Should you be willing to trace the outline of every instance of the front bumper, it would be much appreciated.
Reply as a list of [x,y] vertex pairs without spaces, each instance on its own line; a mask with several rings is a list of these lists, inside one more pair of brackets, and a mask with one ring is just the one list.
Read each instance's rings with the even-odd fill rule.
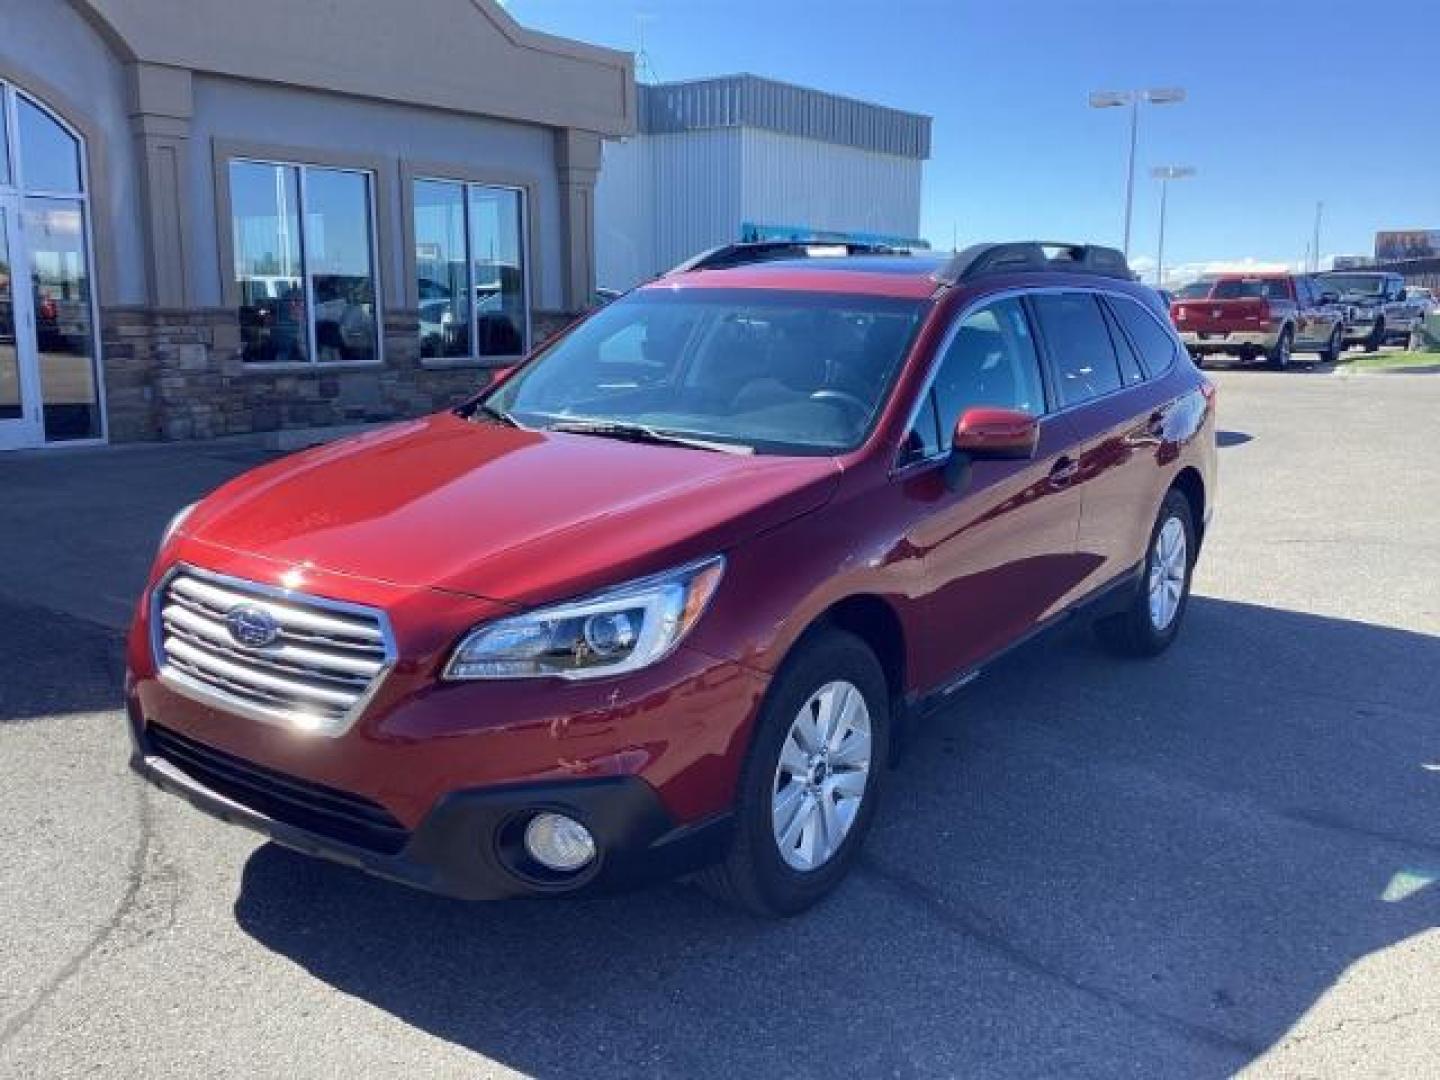
[[1179,333],[1183,343],[1193,353],[1215,353],[1245,351],[1267,351],[1275,346],[1278,340],[1278,331],[1216,331],[1202,332],[1183,330]]
[[[430,892],[472,900],[615,890],[684,874],[718,859],[730,834],[729,814],[677,828],[650,784],[633,775],[460,790],[443,797],[413,830],[405,830],[377,805],[270,770],[161,729],[148,729],[131,715],[132,769],[152,784],[220,820],[252,830],[285,847]],[[596,839],[598,859],[575,875],[562,877],[548,873],[526,857],[519,839],[531,814],[543,810],[558,811],[582,822]]]

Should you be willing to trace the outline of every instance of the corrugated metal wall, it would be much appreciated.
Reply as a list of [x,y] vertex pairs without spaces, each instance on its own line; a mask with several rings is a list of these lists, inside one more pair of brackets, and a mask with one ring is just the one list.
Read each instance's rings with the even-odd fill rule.
[[628,288],[705,249],[739,239],[741,223],[916,237],[919,231],[923,161],[752,128],[731,128],[638,135],[620,143],[607,143],[596,194],[597,284],[609,288]]

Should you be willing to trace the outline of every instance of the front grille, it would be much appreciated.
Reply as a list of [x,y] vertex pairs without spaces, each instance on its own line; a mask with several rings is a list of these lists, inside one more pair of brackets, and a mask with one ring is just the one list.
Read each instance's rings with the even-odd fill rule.
[[289,824],[315,834],[377,853],[396,854],[409,837],[402,825],[383,807],[362,797],[283,774],[207,746],[153,723],[145,730],[148,749],[203,786],[273,820]]
[[[395,658],[384,615],[372,609],[304,595],[182,567],[157,592],[154,615],[157,665],[162,679],[180,691],[255,718],[284,723],[306,730],[335,734],[347,727],[366,703]],[[237,610],[269,617],[273,640],[257,645],[244,643],[231,629],[230,618]]]

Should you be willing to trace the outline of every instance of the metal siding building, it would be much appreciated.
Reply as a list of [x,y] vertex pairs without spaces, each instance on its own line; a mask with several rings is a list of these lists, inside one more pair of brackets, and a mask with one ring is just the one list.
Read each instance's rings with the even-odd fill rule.
[[748,75],[637,87],[638,134],[620,142],[606,142],[596,196],[597,282],[605,288],[625,288],[663,271],[701,250],[739,239],[746,225],[770,231],[793,229],[910,240],[918,235],[923,165],[930,152],[931,118]]

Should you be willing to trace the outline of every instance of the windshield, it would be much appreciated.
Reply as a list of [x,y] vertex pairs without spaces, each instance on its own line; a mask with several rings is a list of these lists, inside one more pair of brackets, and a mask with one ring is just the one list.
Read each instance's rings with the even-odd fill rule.
[[1332,291],[1342,296],[1378,296],[1384,291],[1385,278],[1379,275],[1343,274],[1326,274],[1318,278],[1324,291]]
[[1238,278],[1222,280],[1215,284],[1208,298],[1217,300],[1240,299],[1286,299],[1288,295],[1284,278]]
[[482,400],[484,411],[532,428],[576,428],[575,421],[645,427],[652,432],[738,446],[771,454],[834,454],[858,447],[874,423],[930,301],[881,297],[704,288],[679,290],[649,289],[632,293],[601,309]]
[[1183,286],[1176,295],[1178,299],[1200,299],[1209,297],[1212,288],[1214,283],[1210,281],[1196,281]]

